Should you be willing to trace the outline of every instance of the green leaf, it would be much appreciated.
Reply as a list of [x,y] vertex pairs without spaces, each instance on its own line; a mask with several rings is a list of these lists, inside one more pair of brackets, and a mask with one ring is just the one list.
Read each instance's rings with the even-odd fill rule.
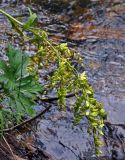
[[[10,110],[13,116],[10,116],[16,118],[16,122],[19,123],[24,115],[26,115],[26,114],[31,116],[35,115],[35,110],[33,110],[33,106],[35,105],[35,100],[37,95],[43,88],[38,82],[35,77],[36,76],[31,74],[27,72],[27,67],[29,64],[29,57],[23,53],[9,45],[8,49],[7,50],[8,62],[0,61],[0,67],[1,73],[0,80],[1,84],[3,87],[4,92],[6,95],[5,99],[2,100],[7,107],[11,107],[11,110]],[[7,118],[8,117],[7,114],[6,115],[4,111],[4,116],[5,114]]]
[[5,62],[1,60],[0,61],[0,70],[5,72],[5,70],[6,72],[8,68]]
[[16,113],[15,111],[17,123],[19,123],[21,121],[22,117],[24,114],[25,113],[24,108],[22,105],[22,104],[19,99],[15,99],[16,107],[15,105],[16,109]]
[[29,63],[29,57],[22,53],[18,50],[13,48],[13,47],[9,45],[7,51],[7,55],[9,59],[9,64],[11,72],[12,72],[17,76],[21,76],[21,73],[23,77],[27,72],[27,71],[26,69]]
[[37,15],[36,14],[31,12],[30,8],[28,8],[30,13],[30,16],[25,24],[24,23],[23,29],[26,30],[33,26],[36,22],[37,20]]

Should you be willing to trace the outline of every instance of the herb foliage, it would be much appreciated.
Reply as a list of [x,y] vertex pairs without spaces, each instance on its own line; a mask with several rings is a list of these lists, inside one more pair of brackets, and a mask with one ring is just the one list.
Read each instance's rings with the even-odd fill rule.
[[1,114],[0,116],[1,122],[0,128],[7,127],[9,126],[7,125],[12,125],[16,122],[17,123],[19,123],[26,114],[33,116],[35,115],[35,111],[34,111],[33,107],[35,104],[35,100],[38,93],[42,90],[42,86],[37,82],[35,76],[32,74],[28,72],[29,57],[25,54],[21,53],[20,51],[15,49],[11,46],[10,45],[7,49],[6,54],[8,58],[8,62],[1,60],[0,61],[0,80],[1,90],[0,97],[0,101],[2,105],[0,110]]

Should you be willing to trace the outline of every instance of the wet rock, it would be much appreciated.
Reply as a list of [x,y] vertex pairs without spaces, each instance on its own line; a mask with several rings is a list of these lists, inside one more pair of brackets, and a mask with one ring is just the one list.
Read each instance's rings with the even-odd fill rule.
[[125,129],[121,127],[123,126],[119,124],[119,126],[117,126],[118,122],[117,124],[107,124],[105,127],[105,132],[104,130],[105,135],[104,138],[105,142],[108,152],[110,155],[111,159],[116,160],[124,160],[125,158],[125,137],[124,139],[125,135]]
[[[125,58],[124,54],[125,48],[125,25],[124,21],[125,17],[124,11],[125,7],[124,1],[120,0],[108,1],[76,1],[66,1],[53,0],[49,1],[40,1],[37,3],[41,4],[42,8],[39,13],[39,24],[42,28],[51,32],[51,38],[55,38],[57,41],[63,38],[63,42],[69,40],[69,44],[77,50],[78,50],[83,54],[86,72],[89,78],[89,81],[92,85],[96,93],[96,96],[103,104],[108,113],[108,121],[115,124],[120,123],[124,124],[125,120],[125,81]],[[85,159],[89,160],[95,159],[93,140],[87,133],[87,123],[85,119],[79,126],[73,126],[73,115],[70,111],[66,113],[60,112],[55,108],[44,116],[46,118],[41,120],[38,125],[36,146],[38,146],[38,150],[34,155],[34,159],[38,160],[42,157],[50,159],[66,160]],[[104,157],[100,157],[100,159],[111,159],[120,160],[125,159],[125,148],[124,144],[125,130],[120,127],[115,128],[110,126],[105,132],[107,146],[105,146]],[[19,14],[27,10],[25,5],[14,8],[7,8],[7,10],[11,15],[17,11]],[[2,53],[6,45],[2,40],[0,49]],[[3,20],[2,18],[0,27],[4,32]],[[32,47],[26,50],[36,50]],[[7,37],[2,37],[3,38],[8,41]]]
[[79,159],[81,160],[88,156],[88,158],[93,156],[94,152],[92,148],[93,148],[92,137],[89,136],[87,132],[87,121],[84,120],[80,125],[76,126],[74,126],[73,121],[73,116],[70,112],[68,113],[61,112],[61,114],[55,107],[54,110],[53,110],[45,116],[45,119],[41,120],[42,121],[38,124],[37,135],[37,140],[39,144],[41,143],[44,145],[40,146],[41,149],[45,149],[45,151],[51,154],[53,158],[60,160],[68,160],[70,159],[75,160]]

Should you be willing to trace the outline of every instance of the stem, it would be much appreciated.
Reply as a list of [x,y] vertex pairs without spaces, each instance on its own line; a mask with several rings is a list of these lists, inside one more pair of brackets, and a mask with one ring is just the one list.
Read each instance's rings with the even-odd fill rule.
[[0,9],[0,13],[1,13],[7,17],[14,22],[21,26],[23,26],[23,23],[22,23],[10,15],[4,11]]
[[13,160],[17,160],[16,159],[12,150],[9,144],[4,136],[3,135],[3,140],[4,140],[11,153],[13,158],[15,159]]

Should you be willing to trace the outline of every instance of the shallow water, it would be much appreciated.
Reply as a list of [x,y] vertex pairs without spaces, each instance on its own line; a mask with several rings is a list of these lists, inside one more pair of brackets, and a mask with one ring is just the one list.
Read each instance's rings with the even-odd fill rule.
[[[124,53],[125,49],[125,2],[121,0],[99,1],[84,1],[80,0],[61,3],[57,0],[43,1],[36,0],[36,3],[32,5],[33,10],[38,13],[39,21],[39,26],[50,33],[50,38],[57,42],[68,42],[69,46],[74,48],[76,51],[80,51],[84,57],[85,69],[90,82],[94,88],[97,99],[103,103],[105,108],[108,112],[108,121],[114,124],[125,124],[125,57]],[[45,119],[41,120],[38,124],[36,135],[37,135],[36,141],[40,148],[50,154],[52,159],[65,160],[88,159],[94,159],[94,147],[92,138],[87,133],[87,123],[85,119],[78,127],[74,127],[72,123],[73,117],[72,113],[66,112],[68,113],[59,112],[53,104],[53,109],[45,115]],[[125,132],[124,128],[113,125],[114,126],[107,125],[105,128],[105,135],[104,139],[105,145],[103,148],[103,154],[107,159],[124,160],[125,158]],[[6,3],[2,3],[1,7],[5,6],[5,8],[10,14],[14,15],[27,14],[27,9],[28,3],[17,5],[15,9],[15,2],[10,5]],[[4,31],[9,29],[4,17],[0,15],[0,35],[3,35],[0,39],[1,43],[0,50],[4,49],[7,38],[2,34]],[[68,103],[69,107],[74,102],[71,98]]]

